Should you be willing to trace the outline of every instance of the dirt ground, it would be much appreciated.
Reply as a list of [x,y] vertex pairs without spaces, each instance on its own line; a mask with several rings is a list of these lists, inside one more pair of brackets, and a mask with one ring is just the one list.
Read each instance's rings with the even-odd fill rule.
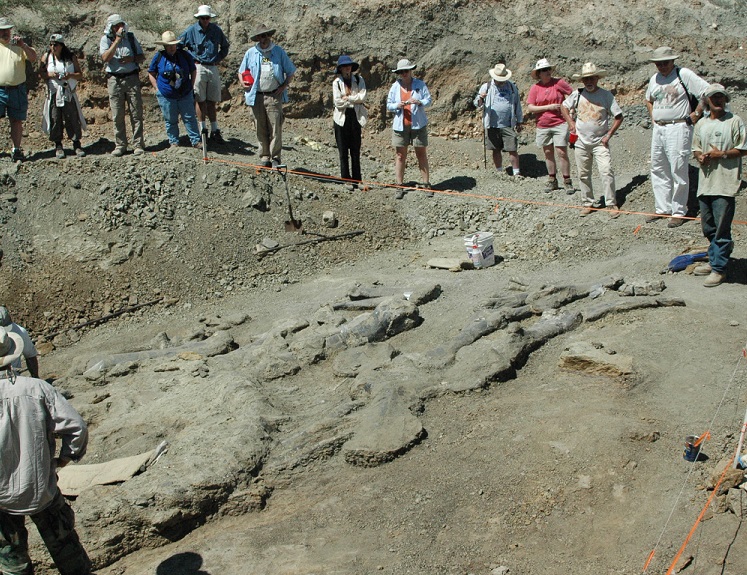
[[[675,229],[643,222],[654,206],[648,174],[650,131],[640,89],[651,71],[641,61],[648,49],[670,40],[698,72],[733,87],[732,109],[747,118],[737,27],[744,8],[728,0],[680,3],[666,8],[655,3],[611,2],[607,11],[628,24],[595,30],[585,13],[562,1],[553,17],[539,4],[421,1],[415,11],[362,1],[347,7],[368,26],[353,23],[335,2],[285,7],[281,40],[294,49],[302,67],[284,138],[288,177],[258,170],[252,126],[234,85],[220,118],[228,145],[212,150],[207,163],[193,149],[168,150],[154,97],[146,91],[147,155],[111,159],[112,137],[102,86],[93,71],[86,91],[94,121],[84,142],[88,157],[58,160],[31,121],[24,141],[31,160],[17,166],[0,157],[0,216],[3,254],[0,298],[40,344],[42,372],[68,395],[90,424],[91,443],[85,464],[147,452],[163,439],[171,444],[165,457],[129,482],[92,489],[74,501],[81,536],[101,575],[403,574],[496,575],[666,573],[712,492],[713,476],[734,455],[745,410],[745,306],[741,304],[747,279],[747,205],[743,191],[736,200],[735,248],[725,284],[709,290],[689,271],[661,274],[675,255],[706,246],[697,219]],[[574,71],[591,54],[613,71],[601,85],[616,88],[626,119],[611,145],[622,217],[612,220],[602,211],[580,219],[579,194],[544,193],[545,167],[530,124],[521,141],[522,180],[484,169],[480,122],[468,105],[489,66],[481,60],[506,55],[524,95],[531,84],[526,75],[540,47],[553,42],[565,71]],[[475,374],[499,366],[506,338],[530,332],[542,320],[568,312],[588,317],[596,304],[639,301],[610,289],[485,334],[442,373],[386,370],[454,340],[489,315],[489,301],[570,286],[580,291],[611,275],[645,289],[663,282],[662,296],[685,304],[617,310],[593,321],[587,318],[514,360],[515,373],[470,384]],[[256,378],[256,363],[282,368],[287,349],[270,348],[269,357],[241,355],[267,339],[282,339],[304,322],[325,327],[353,324],[362,311],[332,314],[329,307],[356,291],[384,291],[401,303],[406,293],[437,284],[438,296],[416,305],[420,322],[377,343],[392,359],[362,375],[343,377],[331,351],[280,377]],[[434,199],[412,190],[401,202],[393,198],[393,155],[379,100],[391,81],[386,63],[408,55],[424,64],[419,70],[437,93],[429,153]],[[337,175],[338,165],[325,88],[330,47],[375,54],[363,62],[372,82],[372,124],[365,134],[363,170],[368,189],[356,192],[308,174]],[[399,375],[393,383],[406,391],[428,377],[444,378],[408,408],[424,432],[389,462],[369,468],[349,463],[344,448],[369,402],[360,379],[378,373]],[[716,496],[685,549],[675,572],[705,575],[746,574],[745,489],[734,487]],[[232,348],[216,356],[131,361],[99,377],[87,371],[94,359],[203,341],[219,330],[230,333]],[[431,258],[465,258],[464,236],[479,230],[493,232],[497,264],[486,269],[455,272],[427,267]],[[235,45],[241,46],[251,22],[242,16],[252,2],[218,4]],[[685,436],[711,431],[700,462],[688,463],[682,457]],[[69,37],[91,53],[100,14],[90,12],[87,31],[73,26]],[[255,248],[359,232],[336,240],[290,246],[260,258]],[[41,574],[57,572],[33,534],[33,554]],[[387,30],[419,29],[413,42],[386,43]],[[599,352],[590,364],[572,366],[565,359],[581,348]],[[146,306],[90,327],[75,326],[142,303]],[[512,42],[496,46],[483,23],[492,21]],[[286,232],[289,202],[306,233]],[[465,42],[489,44],[491,55],[479,54]],[[419,181],[411,153],[406,181]],[[327,211],[334,211],[338,227],[324,227]],[[360,45],[342,41],[357,29]],[[629,366],[625,374],[608,370],[610,364]],[[724,50],[712,49],[718,29]],[[454,366],[465,365],[462,382]]]

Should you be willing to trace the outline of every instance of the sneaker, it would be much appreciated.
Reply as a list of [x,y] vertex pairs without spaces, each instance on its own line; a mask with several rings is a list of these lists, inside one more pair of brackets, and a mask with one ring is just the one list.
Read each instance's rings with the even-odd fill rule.
[[547,193],[560,189],[560,187],[556,178],[550,178],[544,190]]
[[21,162],[24,161],[25,157],[24,153],[22,149],[23,148],[17,148],[13,147],[11,154],[11,158],[13,162],[17,161]]
[[[405,189],[401,187],[400,187],[396,189],[395,195],[395,199],[400,200],[404,198],[405,194]],[[402,186],[404,184],[395,184],[398,186]]]
[[595,211],[592,207],[586,207],[580,211],[579,216],[583,217],[587,216],[591,214]]
[[712,267],[709,263],[705,263],[697,266],[693,269],[693,275],[700,276],[708,276],[713,272]]
[[55,157],[58,159],[64,159],[65,157],[65,152],[62,146],[57,146],[55,152]]
[[671,217],[667,225],[668,228],[676,228],[684,224],[685,222],[684,218],[680,217]]
[[430,182],[427,182],[423,183],[419,183],[417,186],[422,189],[425,190],[425,197],[434,197],[434,193],[431,186]]
[[139,156],[144,154],[145,153],[145,149],[144,151],[143,147],[138,146],[134,148],[133,153],[135,156]]
[[564,183],[563,186],[565,190],[566,194],[570,195],[574,194],[576,190],[573,184],[571,179],[564,179]]
[[76,146],[74,146],[74,151],[77,157],[85,157],[86,153],[79,144]]
[[262,167],[268,168],[272,167],[272,162],[268,159],[264,160],[261,162]]
[[609,210],[609,219],[616,219],[620,217],[621,213],[618,209],[617,206],[609,206],[605,209]]
[[220,131],[221,130],[214,130],[210,135],[210,140],[218,144],[224,144],[226,143]]
[[726,274],[717,272],[716,271],[712,271],[703,283],[704,287],[714,287],[719,285],[724,282],[726,278]]
[[111,152],[111,155],[115,157],[121,157],[126,153],[126,149],[127,148],[118,146]]

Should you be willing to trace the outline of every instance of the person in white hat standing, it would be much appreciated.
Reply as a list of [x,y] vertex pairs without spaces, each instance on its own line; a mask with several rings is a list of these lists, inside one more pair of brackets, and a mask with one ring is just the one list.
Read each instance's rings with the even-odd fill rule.
[[432,98],[425,82],[413,76],[412,72],[417,66],[406,59],[400,59],[393,71],[398,77],[391,87],[387,99],[387,110],[394,113],[392,143],[396,150],[395,161],[395,177],[398,188],[395,195],[396,200],[404,198],[405,190],[403,186],[408,146],[413,145],[421,176],[420,187],[426,188],[425,197],[432,197],[434,193],[431,188],[427,155],[428,137],[427,120],[425,108],[431,104]]
[[576,193],[570,175],[570,166],[567,149],[568,139],[568,127],[561,113],[561,106],[566,97],[574,90],[565,80],[551,76],[554,68],[546,58],[539,59],[530,74],[538,82],[530,88],[527,100],[527,112],[537,114],[536,144],[543,149],[549,180],[544,192],[550,193],[560,188],[557,177],[556,153],[566,193],[571,194]]
[[37,55],[34,49],[30,46],[19,36],[12,36],[11,31],[14,26],[4,16],[0,20],[0,117],[8,116],[10,124],[10,135],[13,148],[11,152],[12,161],[23,161],[25,157],[22,148],[23,122],[27,119],[28,101],[26,86],[26,61],[36,62]]
[[710,288],[719,285],[726,279],[726,269],[734,244],[731,233],[731,226],[735,211],[735,197],[742,184],[742,158],[747,152],[747,133],[743,120],[726,109],[730,98],[724,86],[713,83],[704,94],[709,114],[695,125],[692,149],[695,158],[700,165],[700,176],[698,182],[698,194],[703,235],[710,241],[708,250],[709,262],[695,267],[694,275],[707,275],[703,285]]
[[653,124],[651,148],[651,180],[655,201],[655,213],[645,219],[647,223],[671,216],[667,227],[674,228],[685,223],[689,190],[689,176],[688,169],[691,152],[692,128],[702,114],[702,107],[699,102],[710,85],[689,69],[676,67],[674,62],[679,56],[668,46],[656,48],[649,60],[657,67],[657,73],[651,77],[645,95],[646,102]]
[[569,126],[571,134],[577,134],[578,139],[575,145],[575,157],[584,207],[579,214],[583,217],[590,214],[601,205],[595,199],[592,183],[592,166],[595,162],[603,185],[605,204],[612,219],[619,217],[620,213],[617,208],[615,180],[614,172],[611,165],[610,140],[623,121],[623,112],[610,91],[598,87],[599,79],[608,75],[605,70],[597,68],[595,64],[588,62],[582,66],[582,73],[573,75],[573,80],[581,80],[584,86],[567,97],[563,104],[561,111]]
[[504,63],[499,63],[488,71],[492,81],[481,86],[474,100],[474,105],[479,109],[483,109],[483,126],[486,131],[485,145],[487,149],[492,151],[492,156],[495,167],[498,171],[502,172],[502,151],[508,152],[511,164],[513,177],[520,176],[520,167],[518,151],[518,133],[521,129],[523,118],[520,95],[517,86],[510,80],[512,73]]
[[[9,574],[33,573],[33,567],[28,552],[28,534],[25,524],[26,515],[34,522],[59,572],[63,575],[90,575],[91,563],[74,527],[75,521],[74,513],[57,486],[57,470],[70,462],[79,460],[86,452],[88,437],[87,426],[79,414],[53,386],[43,380],[16,375],[11,365],[23,354],[23,338],[0,327],[0,404],[3,408],[0,424],[0,435],[3,439],[0,449],[0,571]],[[60,439],[60,451],[56,458],[56,436]]]
[[139,64],[145,60],[143,49],[133,33],[129,32],[123,18],[118,14],[112,14],[107,19],[105,30],[99,45],[99,52],[105,65],[111,112],[115,126],[115,148],[111,156],[120,157],[127,153],[128,143],[125,124],[125,108],[128,107],[132,130],[133,155],[142,155],[145,150],[143,127],[143,106],[139,73],[140,69]]
[[[247,50],[238,71],[238,78],[245,90],[245,103],[251,108],[255,123],[259,147],[260,160],[264,167],[277,167],[281,165],[283,113],[283,104],[288,102],[287,90],[296,71],[296,67],[290,59],[284,49],[273,42],[272,37],[276,30],[260,24],[252,33],[251,40],[257,44]],[[253,80],[243,77],[246,71],[250,72]]]
[[217,103],[221,102],[222,82],[218,64],[226,58],[229,50],[229,43],[221,28],[210,20],[216,17],[209,5],[200,5],[194,15],[197,21],[183,32],[179,38],[196,62],[197,66],[197,75],[194,88],[197,116],[202,130],[207,131],[206,117],[210,123],[210,140],[217,144],[225,144],[217,120]]

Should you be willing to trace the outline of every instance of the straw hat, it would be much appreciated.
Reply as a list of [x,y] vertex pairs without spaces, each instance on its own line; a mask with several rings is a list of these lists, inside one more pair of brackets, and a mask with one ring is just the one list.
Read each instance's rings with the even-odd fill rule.
[[3,17],[1,18],[0,19],[0,30],[12,29],[14,26],[7,18]]
[[200,5],[197,10],[197,13],[194,14],[194,18],[204,17],[215,18],[216,14],[212,12],[211,5]]
[[258,26],[252,33],[250,39],[255,42],[258,41],[260,35],[264,34],[268,34],[270,36],[274,35],[277,30],[273,28],[269,28],[263,24]]
[[671,47],[666,46],[662,46],[655,49],[652,55],[649,59],[650,62],[657,62],[674,60],[680,57],[675,53]]
[[21,357],[24,345],[22,337],[16,333],[10,332],[4,327],[0,327],[0,367],[5,367],[11,364]]
[[716,94],[723,94],[728,102],[730,101],[730,97],[724,86],[718,83],[713,83],[704,94],[704,98],[709,98]]
[[512,74],[510,70],[506,68],[505,64],[499,63],[489,70],[489,74],[494,80],[498,82],[502,82],[506,81],[511,78]]
[[607,75],[607,71],[603,69],[597,69],[596,65],[591,62],[587,62],[583,64],[581,74],[573,74],[572,78],[576,80],[595,76],[599,78],[603,78]]
[[173,31],[168,30],[162,33],[162,39],[159,41],[154,42],[160,45],[168,46],[166,45],[175,45],[180,43],[180,40],[178,39]]
[[359,69],[359,64],[353,60],[350,56],[346,55],[341,55],[338,59],[336,67],[336,73],[340,73],[340,67],[343,66],[348,65],[352,66],[352,70],[353,72]]
[[397,64],[396,68],[391,71],[397,73],[404,71],[416,69],[414,68],[418,67],[407,59],[400,59]]
[[549,62],[546,58],[542,58],[536,62],[534,69],[530,73],[533,78],[536,79],[539,77],[538,74],[539,70],[550,68],[551,72],[554,71],[555,67],[549,63]]

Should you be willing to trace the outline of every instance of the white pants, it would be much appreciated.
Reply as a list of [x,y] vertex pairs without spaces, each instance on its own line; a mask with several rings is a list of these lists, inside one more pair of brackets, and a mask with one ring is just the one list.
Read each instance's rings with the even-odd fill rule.
[[688,172],[693,129],[685,123],[679,123],[661,126],[654,123],[651,147],[651,181],[655,199],[655,210],[657,214],[670,214],[675,217],[681,217],[686,215],[689,190],[689,177]]
[[614,171],[611,166],[611,156],[609,148],[600,143],[596,144],[584,144],[581,140],[577,140],[575,150],[575,157],[578,173],[583,204],[585,206],[591,206],[595,204],[595,198],[592,185],[592,167],[595,162],[603,187],[606,207],[617,206]]

